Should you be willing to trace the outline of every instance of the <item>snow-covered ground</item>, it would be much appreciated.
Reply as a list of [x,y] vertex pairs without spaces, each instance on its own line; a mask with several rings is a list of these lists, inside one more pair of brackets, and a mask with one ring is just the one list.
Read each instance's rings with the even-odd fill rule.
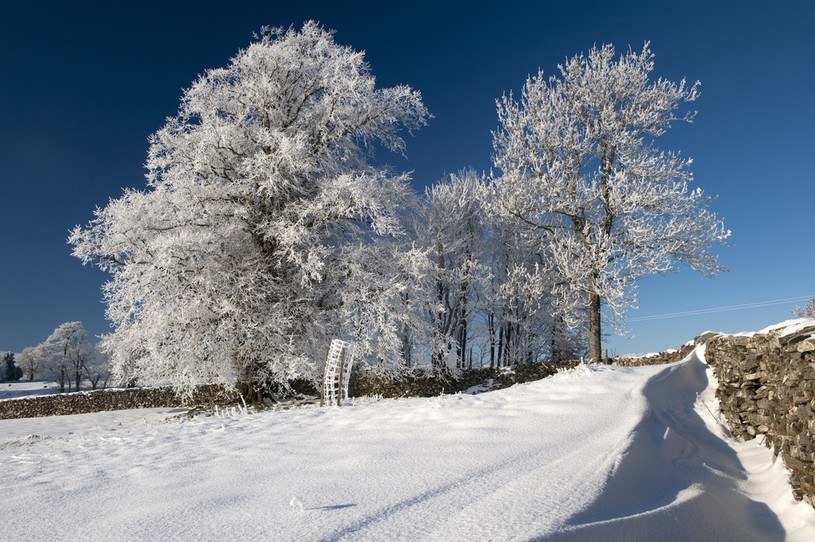
[[732,442],[714,418],[715,402],[703,362],[693,355],[685,362],[668,366],[578,368],[541,381],[479,395],[360,402],[340,408],[311,408],[246,415],[236,412],[213,417],[177,418],[167,409],[0,421],[0,495],[0,538],[12,540],[432,540],[784,540],[815,540],[815,510],[793,502],[781,463],[771,465],[771,453],[757,443]]
[[30,396],[54,394],[59,392],[59,385],[54,382],[21,380],[14,382],[6,382],[0,383],[0,400]]

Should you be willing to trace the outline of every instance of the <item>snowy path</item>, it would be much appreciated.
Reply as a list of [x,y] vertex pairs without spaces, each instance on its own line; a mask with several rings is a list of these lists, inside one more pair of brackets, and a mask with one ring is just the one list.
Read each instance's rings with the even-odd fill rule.
[[708,540],[742,542],[757,540],[783,540],[786,532],[779,519],[767,504],[752,499],[746,494],[748,477],[735,449],[713,432],[697,410],[700,405],[712,422],[712,413],[706,413],[706,403],[697,404],[696,396],[707,389],[706,367],[695,355],[683,363],[665,369],[652,378],[642,390],[649,406],[643,418],[633,431],[629,448],[613,472],[604,491],[592,505],[569,520],[567,531],[551,539],[558,540],[604,541],[611,540]]
[[[0,511],[0,539],[19,540],[468,540],[783,540],[785,529],[800,540],[815,540],[815,512],[793,504],[791,496],[772,482],[783,473],[775,467],[756,483],[747,479],[741,456],[718,435],[716,423],[693,410],[697,391],[709,392],[702,363],[693,358],[684,364],[665,367],[579,369],[542,381],[486,394],[364,403],[338,409],[318,408],[159,423],[166,411],[136,411],[32,420],[0,420],[0,492],[7,497]],[[773,500],[770,508],[760,498]]]

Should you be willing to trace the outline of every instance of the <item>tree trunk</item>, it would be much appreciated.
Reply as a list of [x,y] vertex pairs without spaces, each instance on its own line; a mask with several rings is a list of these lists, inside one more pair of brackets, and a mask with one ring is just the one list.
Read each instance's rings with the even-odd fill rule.
[[564,324],[562,316],[558,316],[553,320],[550,350],[550,357],[551,361],[558,362],[562,361],[565,357],[563,352],[561,350],[561,343]]
[[254,382],[249,380],[243,380],[236,383],[235,387],[247,405],[254,406],[263,406],[263,394],[260,388],[261,387]]
[[403,363],[405,367],[412,367],[412,354],[411,339],[408,331],[404,331],[402,335],[402,346],[401,344],[402,352],[402,357]]
[[515,360],[513,359],[511,350],[513,337],[513,326],[511,322],[506,322],[506,329],[503,343],[504,347],[503,360],[505,366],[510,366],[514,364]]
[[460,286],[459,299],[458,321],[457,348],[458,360],[457,364],[459,368],[464,369],[466,365],[467,329],[467,295],[469,288],[468,282],[464,280]]
[[439,351],[435,351],[432,355],[432,361],[431,363],[433,368],[437,370],[441,370],[446,364],[444,353]]
[[[412,363],[412,341],[411,332],[407,325],[401,325],[401,346],[403,363],[405,367],[411,367]],[[403,297],[404,304],[406,311],[410,300],[409,294],[405,293]]]
[[498,341],[497,360],[496,367],[503,367],[504,342],[504,324],[502,324],[499,329],[498,337]]
[[462,369],[466,367],[467,341],[467,319],[463,317],[459,324],[457,336],[457,358],[458,356],[457,366]]
[[593,292],[589,294],[589,352],[591,363],[601,363],[601,302],[599,294]]
[[488,326],[488,330],[490,350],[490,365],[489,365],[491,369],[495,367],[496,355],[496,344],[495,317],[493,313],[489,313],[487,317]]

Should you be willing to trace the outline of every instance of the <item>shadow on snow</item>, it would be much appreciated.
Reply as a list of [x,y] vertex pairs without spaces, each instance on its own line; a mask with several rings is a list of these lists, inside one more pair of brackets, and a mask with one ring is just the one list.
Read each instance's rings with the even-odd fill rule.
[[628,447],[607,480],[603,492],[597,500],[569,520],[564,531],[544,537],[539,540],[576,541],[668,541],[709,540],[741,542],[756,540],[784,540],[785,532],[779,520],[766,504],[751,500],[739,491],[739,483],[746,480],[746,473],[735,453],[723,440],[710,432],[694,409],[697,395],[707,387],[706,364],[694,353],[683,363],[670,366],[650,379],[643,390],[648,406],[647,414],[634,430]]

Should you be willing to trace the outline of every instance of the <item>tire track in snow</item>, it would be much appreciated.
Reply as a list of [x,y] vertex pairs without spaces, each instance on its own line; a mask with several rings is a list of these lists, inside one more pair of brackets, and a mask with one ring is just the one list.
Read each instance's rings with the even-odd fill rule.
[[[450,509],[469,506],[472,500],[492,498],[496,500],[511,500],[517,495],[517,491],[509,491],[504,484],[516,474],[522,472],[526,476],[532,473],[554,471],[568,463],[568,458],[560,458],[556,460],[541,463],[537,461],[543,457],[551,457],[549,450],[540,450],[536,453],[527,453],[507,458],[486,468],[473,472],[410,498],[388,506],[378,511],[320,539],[326,541],[353,539],[361,540],[379,537],[372,536],[379,524],[392,521],[402,527],[408,522],[395,520],[396,515],[411,514],[416,507],[427,504],[431,501],[443,501],[438,508],[444,512],[429,517],[425,515],[412,518],[410,530],[396,532],[386,529],[388,540],[406,540],[435,539],[429,532],[449,530],[441,528],[431,529],[430,526],[440,522],[461,524],[463,532],[465,526],[472,529],[472,521],[478,522],[480,518],[470,518],[468,513],[466,519],[449,517]],[[457,517],[463,513],[459,511]]]
[[[529,532],[531,522],[537,525],[536,532],[544,532],[564,523],[567,518],[552,505],[546,486],[568,485],[579,489],[559,503],[566,510],[574,510],[588,505],[590,496],[599,493],[597,485],[603,482],[602,473],[609,471],[628,443],[628,435],[598,456],[594,439],[605,428],[614,426],[614,420],[627,406],[635,408],[641,394],[642,381],[636,378],[627,392],[619,394],[619,409],[610,409],[594,421],[592,437],[588,439],[568,456],[553,452],[554,445],[549,442],[488,464],[412,497],[387,506],[321,538],[320,541],[385,539],[392,540],[471,540],[506,539],[506,522],[522,522],[523,526],[514,532]],[[522,501],[526,511],[516,516],[513,512]],[[532,517],[528,512],[529,508],[542,511]],[[499,520],[486,523],[482,520],[488,517]],[[575,457],[581,457],[581,463],[575,466]],[[528,535],[518,538],[528,540]]]

